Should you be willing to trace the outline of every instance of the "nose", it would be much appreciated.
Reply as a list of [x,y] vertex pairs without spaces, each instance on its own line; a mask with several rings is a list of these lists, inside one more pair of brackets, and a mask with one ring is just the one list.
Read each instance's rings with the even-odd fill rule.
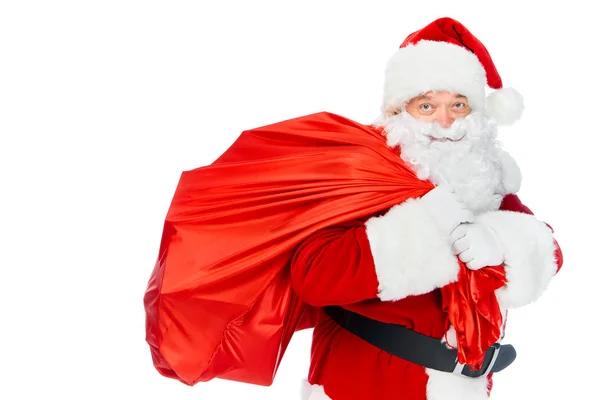
[[439,108],[437,116],[436,114],[435,121],[443,128],[448,128],[453,124],[454,120],[453,116],[448,111],[446,108]]

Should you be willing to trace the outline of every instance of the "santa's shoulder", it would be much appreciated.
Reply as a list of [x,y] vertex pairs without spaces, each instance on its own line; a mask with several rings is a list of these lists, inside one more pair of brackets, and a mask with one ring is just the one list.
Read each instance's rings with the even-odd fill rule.
[[513,193],[517,193],[521,187],[522,177],[521,171],[515,159],[506,151],[502,149],[499,149],[499,158],[501,162],[502,166],[503,180],[503,185],[505,189],[507,194]]

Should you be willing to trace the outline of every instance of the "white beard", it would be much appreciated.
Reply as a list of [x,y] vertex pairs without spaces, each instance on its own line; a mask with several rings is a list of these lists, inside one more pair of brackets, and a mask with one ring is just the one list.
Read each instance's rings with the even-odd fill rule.
[[[506,191],[503,182],[502,148],[496,138],[498,129],[489,119],[480,113],[473,113],[463,119],[456,120],[450,128],[443,129],[436,123],[429,123],[413,118],[407,112],[386,119],[384,124],[388,145],[392,147],[399,145],[401,150],[401,157],[405,162],[417,175],[419,179],[431,181],[435,185],[449,185],[470,210],[475,214],[498,209]],[[434,140],[447,138],[459,141],[443,140]]]

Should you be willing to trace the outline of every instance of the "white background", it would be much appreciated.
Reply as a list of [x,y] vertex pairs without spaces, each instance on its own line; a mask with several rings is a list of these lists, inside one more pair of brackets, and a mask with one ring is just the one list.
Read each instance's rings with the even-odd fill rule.
[[443,15],[463,22],[489,49],[506,86],[516,87],[525,97],[527,109],[521,122],[500,132],[502,140],[521,166],[524,177],[521,199],[554,228],[565,255],[565,267],[539,302],[512,313],[507,339],[520,351],[515,365],[498,375],[492,399],[597,398],[598,334],[598,215],[596,198],[598,129],[598,62],[591,59],[598,46],[597,24],[585,1],[551,2],[424,1],[123,1],[1,1],[0,5],[0,311],[0,399],[296,399],[300,380],[307,375],[311,332],[299,333],[290,346],[273,386],[267,388],[223,381],[187,386],[159,375],[153,368],[145,337],[143,295],[157,254],[163,221],[181,171],[209,164],[231,144],[242,130],[318,111],[331,111],[368,124],[378,115],[385,63],[407,35]]

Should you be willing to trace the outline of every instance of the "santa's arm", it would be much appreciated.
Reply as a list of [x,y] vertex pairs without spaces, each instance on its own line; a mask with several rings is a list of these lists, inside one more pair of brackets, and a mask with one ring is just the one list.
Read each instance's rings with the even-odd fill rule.
[[291,271],[293,287],[297,294],[307,302],[316,306],[349,304],[377,297],[384,301],[398,300],[411,295],[423,294],[457,280],[458,263],[449,246],[447,237],[442,233],[419,199],[411,199],[401,204],[394,206],[383,215],[371,218],[365,221],[356,221],[340,226],[325,229],[314,234],[303,242],[298,248],[292,261]]
[[494,230],[501,242],[505,252],[505,259],[504,266],[508,283],[496,292],[500,305],[505,309],[520,307],[530,303],[538,299],[548,286],[552,278],[562,266],[563,260],[561,249],[554,238],[552,228],[547,224],[537,219],[529,208],[525,206],[515,194],[509,194],[504,198],[500,210],[486,213],[477,217],[478,222],[484,223]]

